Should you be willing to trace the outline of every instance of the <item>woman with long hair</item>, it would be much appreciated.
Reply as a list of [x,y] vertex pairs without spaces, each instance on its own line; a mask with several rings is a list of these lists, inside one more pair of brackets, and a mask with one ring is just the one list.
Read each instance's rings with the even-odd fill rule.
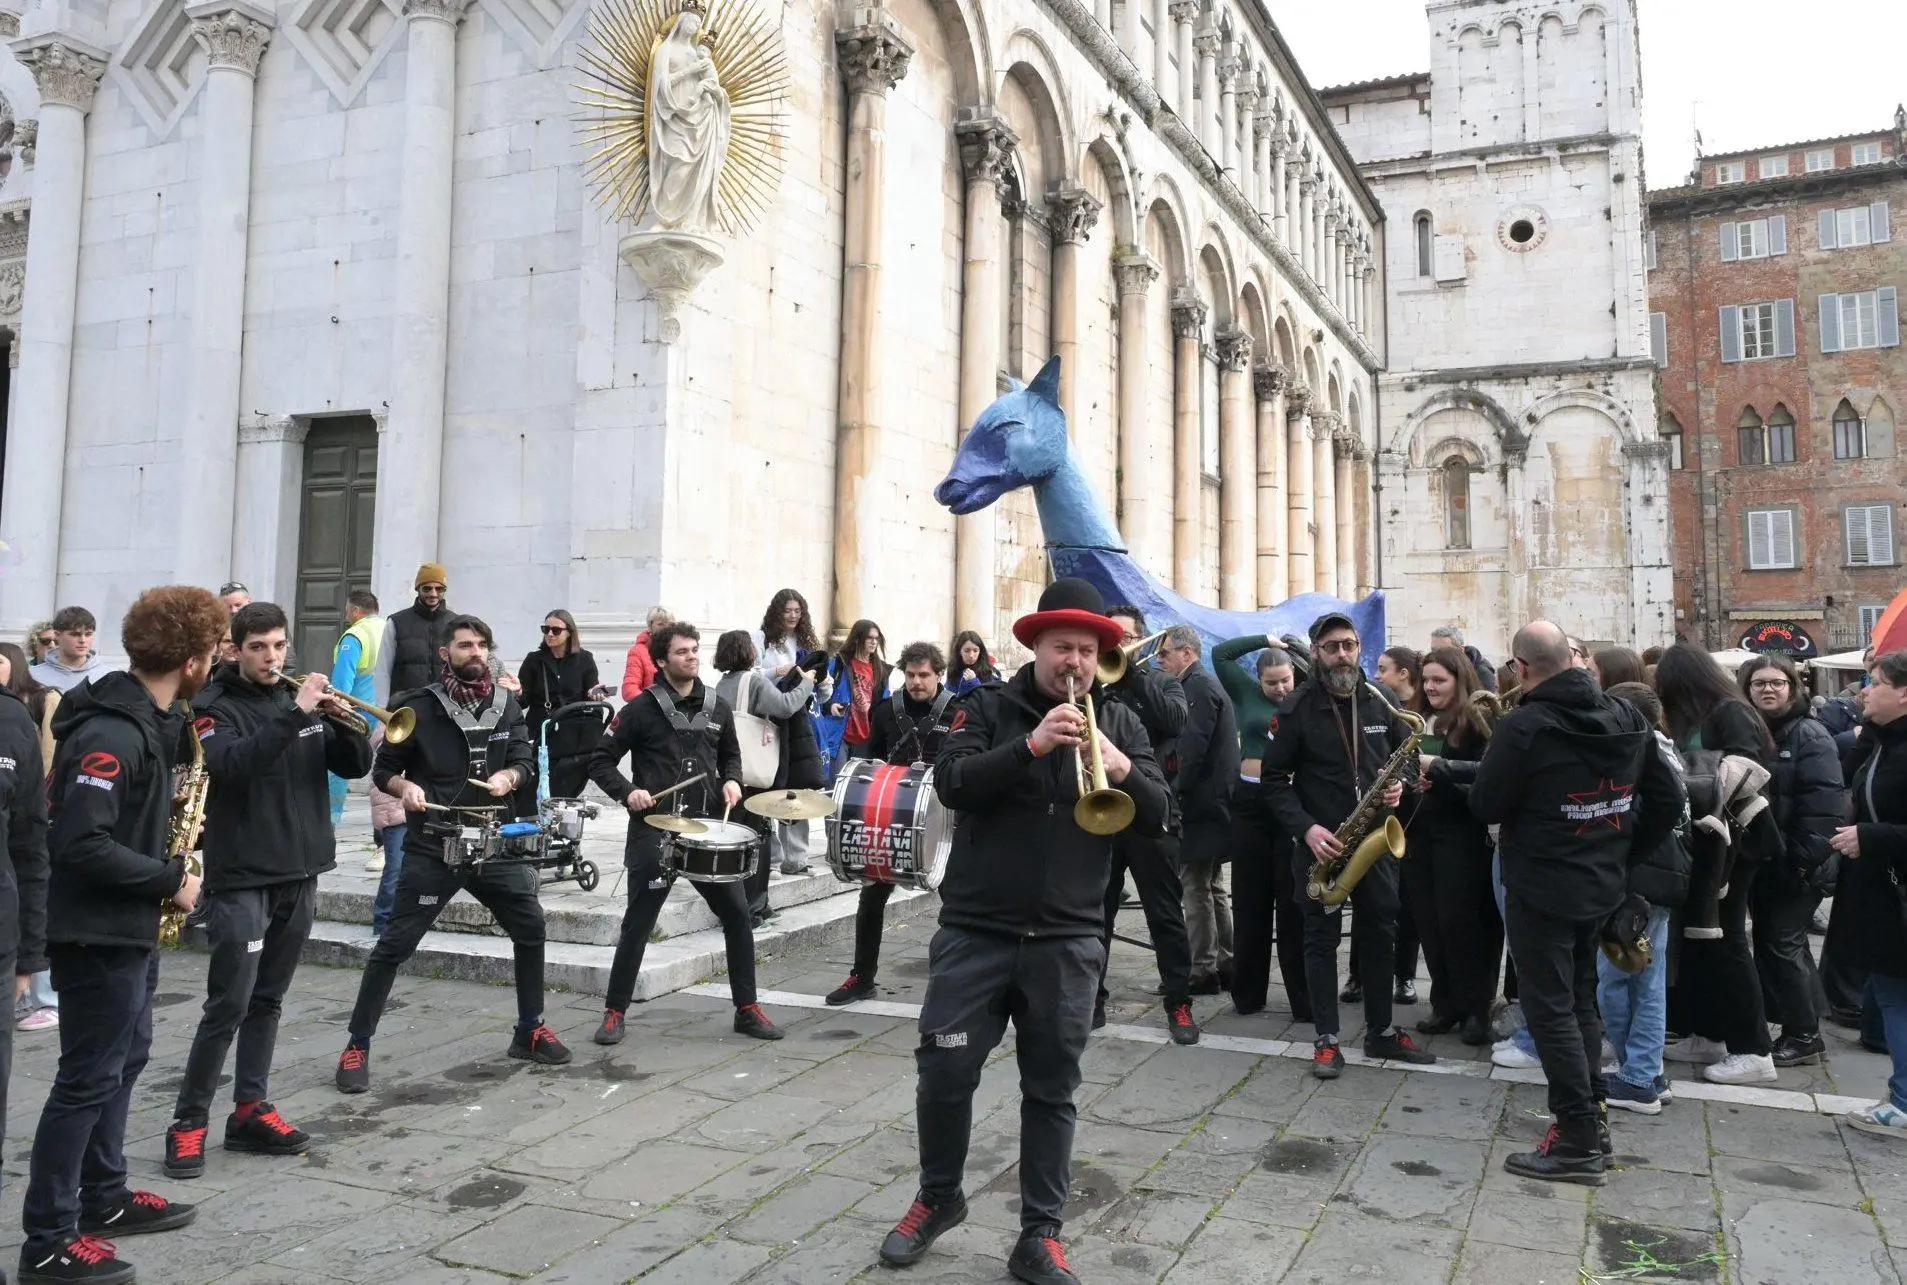
[[1420,801],[1411,822],[1410,859],[1402,863],[1404,895],[1410,900],[1431,981],[1431,1015],[1417,1026],[1426,1035],[1459,1030],[1464,1043],[1477,1047],[1490,1043],[1490,1016],[1497,988],[1504,933],[1491,882],[1492,847],[1487,829],[1469,812],[1469,784],[1489,742],[1497,707],[1466,655],[1453,647],[1438,647],[1422,658],[1419,675],[1429,724],[1421,741]]
[[761,636],[758,666],[766,676],[777,680],[782,679],[808,654],[821,648],[805,597],[794,589],[785,587],[774,594],[765,612],[760,629]]
[[[50,771],[54,742],[50,724],[62,698],[59,691],[31,677],[26,652],[17,644],[0,641],[0,682],[24,703],[39,732],[42,764]],[[51,983],[50,970],[31,974],[27,990],[16,999],[13,1020],[18,1030],[27,1032],[58,1028],[59,1022],[58,997]]]
[[[761,672],[757,650],[747,631],[730,629],[718,638],[713,663],[720,676],[715,692],[738,714],[773,723],[777,731],[777,763],[773,779],[765,785],[750,786],[744,781],[744,799],[774,789],[818,787],[821,782],[817,760],[799,783],[789,776],[795,756],[797,728],[810,729],[804,760],[813,758],[811,725],[804,712],[814,692],[813,676],[805,670],[791,670],[786,689]],[[757,927],[773,913],[767,898],[778,825],[743,808],[736,816],[763,836],[762,852],[754,873],[744,882],[752,921]]]
[[[548,611],[541,626],[541,645],[527,654],[517,673],[521,702],[533,742],[544,747],[545,723],[559,708],[601,698],[603,693],[594,656],[582,648],[578,630],[572,614],[561,608]],[[547,747],[550,797],[577,798],[586,786],[589,757],[601,732],[601,724],[580,720],[574,728],[558,729]]]
[[1388,692],[1399,707],[1414,713],[1421,713],[1423,706],[1421,690],[1421,655],[1412,648],[1400,645],[1387,648],[1381,654],[1376,665],[1376,677],[1379,688]]
[[[784,588],[774,593],[762,619],[756,664],[758,672],[782,691],[798,681],[793,672],[817,656],[822,649],[806,598],[794,588]],[[801,821],[776,824],[771,831],[779,867],[784,875],[798,875],[810,870],[815,822]],[[794,729],[808,750],[819,756],[832,722],[825,726],[811,698],[806,730]],[[828,782],[825,758],[819,758],[820,770],[812,784],[803,779],[789,782],[796,788],[820,788]],[[826,696],[826,687],[811,685],[811,690]],[[825,675],[825,670],[816,668],[815,677],[817,684]]]
[[830,779],[853,750],[870,739],[872,706],[887,696],[892,667],[880,655],[884,637],[878,625],[866,618],[854,622],[840,651],[831,660],[828,673],[828,715],[841,721],[841,731],[829,756]]
[[1833,737],[1810,713],[1810,700],[1795,663],[1785,655],[1767,654],[1744,666],[1740,688],[1765,722],[1777,750],[1770,783],[1773,816],[1781,840],[1755,881],[1751,905],[1753,951],[1768,1017],[1779,1024],[1782,1032],[1771,1053],[1776,1067],[1818,1063],[1827,1050],[1818,1028],[1828,1003],[1808,940],[1810,923],[1824,895],[1833,890],[1838,864],[1828,842],[1844,820],[1847,798]]
[[963,630],[955,635],[948,654],[951,662],[947,686],[957,698],[978,687],[1002,682],[1002,678],[983,640],[977,631]]
[[[1773,821],[1765,816],[1733,841],[1734,859],[1719,906],[1720,939],[1687,935],[1688,917],[1702,914],[1703,907],[1687,906],[1677,922],[1683,927],[1679,972],[1670,994],[1670,1029],[1690,1032],[1664,1051],[1669,1060],[1703,1065],[1704,1078],[1717,1083],[1754,1084],[1777,1079],[1747,921],[1748,906],[1761,868],[1762,828],[1772,829]],[[1654,677],[1669,734],[1686,761],[1692,752],[1707,751],[1748,758],[1767,766],[1773,762],[1774,747],[1764,722],[1709,653],[1691,643],[1679,642],[1664,650]]]

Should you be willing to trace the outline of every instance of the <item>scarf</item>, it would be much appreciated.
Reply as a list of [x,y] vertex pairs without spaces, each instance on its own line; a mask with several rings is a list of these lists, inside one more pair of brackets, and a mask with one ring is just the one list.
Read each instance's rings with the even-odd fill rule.
[[487,666],[479,679],[469,683],[460,679],[447,662],[442,670],[442,681],[445,692],[453,701],[473,713],[485,707],[491,699],[494,688],[494,679]]

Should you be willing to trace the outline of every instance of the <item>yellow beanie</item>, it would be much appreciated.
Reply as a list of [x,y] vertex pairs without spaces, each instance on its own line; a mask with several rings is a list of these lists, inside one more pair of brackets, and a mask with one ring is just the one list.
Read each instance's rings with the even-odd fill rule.
[[447,575],[443,565],[435,563],[424,563],[418,570],[414,579],[413,588],[419,588],[428,583],[443,584],[447,589]]

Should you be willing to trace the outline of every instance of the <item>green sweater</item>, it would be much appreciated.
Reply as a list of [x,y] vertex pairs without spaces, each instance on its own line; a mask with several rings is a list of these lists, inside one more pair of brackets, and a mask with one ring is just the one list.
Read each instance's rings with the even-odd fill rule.
[[1241,755],[1246,758],[1262,758],[1270,725],[1278,705],[1266,697],[1253,671],[1249,671],[1237,662],[1271,645],[1262,634],[1231,639],[1214,648],[1212,654],[1213,668],[1233,705],[1240,738]]

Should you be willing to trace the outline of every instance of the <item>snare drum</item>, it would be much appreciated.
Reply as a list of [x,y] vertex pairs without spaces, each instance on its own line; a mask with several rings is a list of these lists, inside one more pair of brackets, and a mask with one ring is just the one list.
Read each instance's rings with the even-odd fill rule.
[[662,850],[661,861],[664,868],[699,883],[727,883],[743,881],[753,874],[760,857],[760,837],[755,830],[744,824],[711,819],[703,819],[707,832],[693,835],[669,834]]
[[576,842],[582,838],[585,820],[595,820],[600,813],[597,804],[579,799],[550,797],[540,801],[538,807],[538,819],[549,836]]
[[843,882],[885,882],[928,891],[936,890],[944,877],[953,835],[953,813],[942,805],[933,789],[933,770],[931,764],[891,765],[856,759],[845,766],[834,787],[835,814],[826,818],[829,866]]
[[452,824],[443,828],[449,832],[442,833],[442,853],[445,864],[454,867],[479,864],[497,855],[499,840],[499,827],[493,823]]

